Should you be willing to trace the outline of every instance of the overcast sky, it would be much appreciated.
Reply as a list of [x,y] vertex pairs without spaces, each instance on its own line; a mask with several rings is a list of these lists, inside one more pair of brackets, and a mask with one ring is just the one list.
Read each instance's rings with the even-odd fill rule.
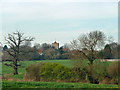
[[[2,38],[8,34],[6,33],[10,33],[13,32],[17,30],[20,30],[25,33],[26,36],[32,36],[36,39],[32,42],[35,43],[39,43],[41,44],[46,42],[47,43],[51,43],[55,41],[55,40],[60,43],[60,46],[64,44],[65,43],[70,43],[71,40],[76,38],[83,33],[86,33],[91,31],[98,30],[102,31],[107,35],[112,35],[117,42],[118,38],[118,0],[98,0],[101,1],[95,0],[2,0],[0,8],[2,11],[0,9],[1,17],[0,24],[2,24],[1,30],[2,34]],[[3,40],[3,45],[4,43],[4,38]]]

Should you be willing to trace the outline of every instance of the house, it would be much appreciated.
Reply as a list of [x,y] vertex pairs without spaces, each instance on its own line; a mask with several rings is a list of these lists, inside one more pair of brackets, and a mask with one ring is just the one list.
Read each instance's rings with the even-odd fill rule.
[[66,52],[69,52],[71,50],[68,48],[63,48],[62,50]]
[[43,53],[43,49],[39,49],[38,52],[41,56]]

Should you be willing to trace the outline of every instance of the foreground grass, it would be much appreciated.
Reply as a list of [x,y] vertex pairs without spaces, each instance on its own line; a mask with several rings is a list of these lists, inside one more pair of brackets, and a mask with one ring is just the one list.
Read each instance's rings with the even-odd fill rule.
[[118,88],[118,85],[105,85],[107,84],[103,85],[95,84],[79,83],[64,83],[50,82],[25,82],[21,81],[23,82],[19,81],[21,82],[15,81],[3,81],[2,83],[2,87],[5,88]]

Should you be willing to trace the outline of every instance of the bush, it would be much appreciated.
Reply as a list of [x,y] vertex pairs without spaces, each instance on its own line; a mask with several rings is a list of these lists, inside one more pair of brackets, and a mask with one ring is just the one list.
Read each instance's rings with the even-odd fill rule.
[[86,59],[78,59],[74,60],[75,59],[71,60],[73,64],[72,70],[74,71],[75,75],[76,78],[75,78],[77,82],[90,82],[89,79],[89,66],[88,62],[90,62]]
[[53,70],[54,67],[55,69],[55,65],[51,65],[50,63],[46,63],[40,68],[39,73],[40,79],[45,80],[49,80],[47,81],[54,79],[52,78],[50,77],[54,77]]
[[111,64],[108,68],[108,73],[111,79],[111,83],[116,84],[118,84],[118,79],[120,78],[118,70],[120,67],[120,60],[119,62],[115,62]]
[[75,64],[72,69],[73,69],[74,72],[76,76],[76,81],[85,82],[91,83],[95,83],[98,84],[98,83],[103,81],[104,80],[108,80],[109,78],[109,76],[107,72],[108,69],[107,69],[109,65],[109,63],[107,62],[102,62],[98,60],[97,60],[91,65],[87,64],[87,59],[86,61],[84,60],[77,60],[76,62],[74,61]]
[[26,75],[25,73],[24,77],[25,80],[29,80],[32,81],[30,80],[35,81],[39,81],[40,80],[39,73],[40,67],[41,67],[45,64],[41,62],[38,64],[32,64],[26,68]]
[[79,66],[75,66],[73,67],[72,68],[73,72],[74,70],[75,76],[77,78],[75,78],[78,83],[78,81],[83,82],[89,82],[88,77],[88,71],[87,67]]
[[118,84],[118,80],[120,77],[118,72],[118,68],[120,68],[119,63],[120,65],[120,62],[112,62],[112,63],[105,61],[107,62],[101,62],[97,61],[99,62],[94,63],[92,69],[92,74],[91,75],[93,79],[93,83],[109,84]]
[[73,81],[74,79],[74,74],[71,69],[63,65],[62,65],[55,63],[42,63],[38,64],[34,64],[27,67],[26,70],[27,71],[25,75],[25,80],[41,81],[59,81],[57,80],[62,81]]
[[97,61],[93,63],[92,67],[89,65],[85,65],[82,61],[81,64],[74,66],[71,68],[69,68],[63,65],[55,63],[42,63],[42,62],[38,64],[33,64],[27,67],[26,69],[26,73],[24,77],[25,80],[40,81],[66,81],[68,82],[72,81],[77,82],[85,82],[94,83],[98,84],[96,83],[105,84],[118,84],[118,78],[120,78],[118,74],[119,74],[118,72],[118,68],[120,68],[120,66],[117,64],[120,64],[120,61],[119,63],[117,62],[109,63],[111,62],[103,62]]
[[72,71],[68,68],[63,65],[62,65],[55,63],[50,64],[52,63],[45,63],[45,65],[41,67],[39,72],[40,78],[40,79],[49,81],[53,80],[51,81],[58,80],[67,81],[71,81],[73,79],[74,75]]
[[104,79],[109,77],[107,71],[108,66],[109,66],[108,62],[95,61],[97,62],[93,63],[92,70],[91,69],[92,73],[91,75],[93,79],[93,83],[98,83],[104,80]]
[[74,74],[71,69],[59,64],[53,69],[53,73],[55,74],[56,78],[56,79],[61,80],[66,80],[71,81],[69,80],[74,80],[73,76],[74,78]]

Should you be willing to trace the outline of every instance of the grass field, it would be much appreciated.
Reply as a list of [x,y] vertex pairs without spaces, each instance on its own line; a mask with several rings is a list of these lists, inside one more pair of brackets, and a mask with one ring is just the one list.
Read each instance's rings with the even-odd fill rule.
[[8,88],[118,88],[118,86],[116,85],[105,85],[93,84],[79,83],[64,83],[50,82],[24,82],[10,81],[3,81],[3,87]]
[[[20,62],[21,66],[19,67],[18,68],[19,75],[10,75],[16,79],[23,79],[24,75],[26,71],[25,68],[30,65],[33,64],[38,64],[40,62],[44,62],[57,63],[62,64],[69,67],[73,65],[72,64],[70,60],[41,60],[37,61],[24,61]],[[12,73],[13,69],[13,68],[3,65],[2,66],[2,75],[8,74]]]
[[25,68],[31,64],[35,64],[36,62],[36,64],[40,62],[44,62],[57,63],[62,64],[68,67],[71,67],[72,66],[72,62],[69,60],[40,60],[38,61],[24,61],[20,62],[21,65],[18,69],[19,75],[12,75],[12,70],[13,72],[12,68],[4,65],[2,65],[2,75],[9,74],[8,77],[10,78],[14,78],[14,81],[7,81],[3,80],[2,86],[6,88],[116,88],[119,86],[115,85],[105,85],[93,84],[73,83],[65,83],[49,82],[27,82],[19,81],[19,82],[15,80],[19,80],[17,79],[22,80],[24,77],[24,75],[26,71]]

